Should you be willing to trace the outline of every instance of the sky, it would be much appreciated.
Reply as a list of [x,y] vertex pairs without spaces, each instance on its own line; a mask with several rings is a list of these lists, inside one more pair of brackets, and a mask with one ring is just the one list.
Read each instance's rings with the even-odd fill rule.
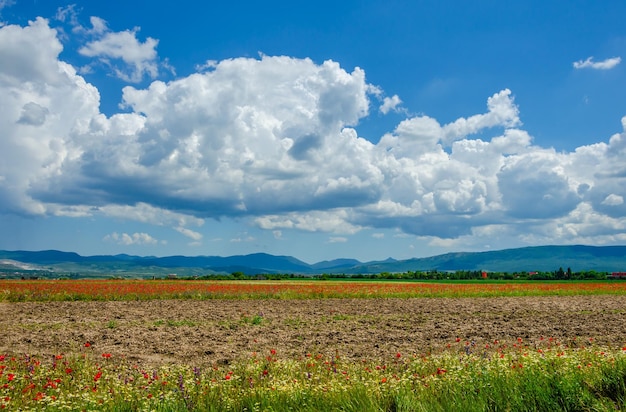
[[195,255],[228,256],[262,252],[295,257],[309,263],[349,257],[365,261],[432,256],[449,252],[495,250],[528,246],[564,244],[626,245],[626,49],[625,1],[372,1],[240,1],[220,2],[123,0],[61,2],[54,0],[0,0],[0,250],[64,250],[86,255],[125,253],[144,256]]

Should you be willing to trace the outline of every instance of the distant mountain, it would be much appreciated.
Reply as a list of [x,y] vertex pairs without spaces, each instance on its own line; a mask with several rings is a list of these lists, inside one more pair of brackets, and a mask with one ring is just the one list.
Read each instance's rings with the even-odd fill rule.
[[0,251],[1,271],[20,270],[31,270],[54,274],[69,272],[94,276],[98,274],[146,276],[168,273],[178,273],[182,275],[242,272],[246,274],[275,273],[317,274],[324,273],[369,274],[373,273],[436,270],[481,270],[505,272],[528,271],[553,271],[562,268],[570,268],[574,271],[626,271],[626,246],[607,246],[601,247],[575,245],[571,246],[540,246],[482,252],[458,252],[429,257],[404,260],[387,259],[383,261],[361,262],[354,259],[339,259],[309,264],[290,256],[277,256],[264,253],[225,257],[215,256],[193,256],[143,257],[123,254],[112,256],[82,256],[75,253],[51,250],[41,251]]
[[413,259],[391,262],[381,262],[367,263],[353,269],[360,273],[400,272],[420,270],[482,270],[504,272],[529,271],[551,271],[569,267],[574,271],[626,271],[626,246],[608,246],[600,247],[576,245],[570,246],[543,246],[508,249],[496,251],[451,253],[430,257]]
[[324,270],[331,269],[337,270],[341,268],[351,268],[362,264],[360,261],[353,259],[334,259],[336,260],[318,262],[310,266],[314,269],[322,271]]

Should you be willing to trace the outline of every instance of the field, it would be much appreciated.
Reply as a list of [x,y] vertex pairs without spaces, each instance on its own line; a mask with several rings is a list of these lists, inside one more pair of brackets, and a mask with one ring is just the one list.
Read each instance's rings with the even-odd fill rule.
[[110,281],[0,281],[0,408],[61,410],[71,404],[79,409],[174,410],[264,410],[275,409],[414,410],[424,402],[424,410],[447,410],[453,404],[475,410],[520,410],[532,409],[621,410],[626,407],[626,282],[548,283],[473,283],[303,282]]

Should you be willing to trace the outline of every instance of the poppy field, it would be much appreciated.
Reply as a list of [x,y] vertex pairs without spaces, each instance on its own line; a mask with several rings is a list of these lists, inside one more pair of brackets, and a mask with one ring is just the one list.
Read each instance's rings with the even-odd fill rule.
[[626,409],[626,299],[623,282],[545,283],[442,283],[299,281],[289,282],[124,281],[62,281],[0,281],[0,378],[0,410],[123,410],[136,411],[235,410],[349,410],[356,411],[471,410],[590,410],[609,411]]
[[626,295],[626,282],[619,281],[509,282],[409,282],[371,281],[317,281],[313,280],[281,281],[220,281],[166,280],[0,280],[0,301],[16,302],[22,301],[131,300],[169,299],[300,299],[323,298],[396,298],[429,297],[490,297],[513,296],[587,295],[609,294],[614,295]]

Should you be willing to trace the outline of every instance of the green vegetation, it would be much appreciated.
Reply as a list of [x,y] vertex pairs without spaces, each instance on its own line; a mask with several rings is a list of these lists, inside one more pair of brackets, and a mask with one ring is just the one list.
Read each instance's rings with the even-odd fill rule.
[[452,410],[475,411],[612,411],[626,409],[626,350],[595,347],[569,347],[550,341],[539,347],[528,347],[520,340],[511,346],[495,342],[492,347],[477,349],[469,342],[457,342],[450,351],[434,354],[392,354],[389,359],[346,363],[337,355],[307,354],[298,359],[283,358],[273,350],[263,355],[256,354],[228,365],[215,365],[202,369],[192,366],[176,365],[145,369],[106,353],[98,356],[86,347],[84,356],[69,358],[59,355],[46,360],[30,356],[0,356],[0,409],[17,410],[189,411],[255,410],[294,411],[327,410],[362,411],[445,411]]

